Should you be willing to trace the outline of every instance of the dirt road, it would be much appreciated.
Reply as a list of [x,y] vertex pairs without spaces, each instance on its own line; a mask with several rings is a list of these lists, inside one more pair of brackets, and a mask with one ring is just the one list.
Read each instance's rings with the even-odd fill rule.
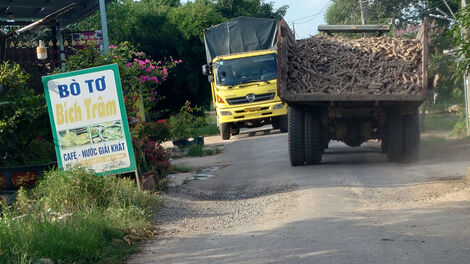
[[384,156],[373,143],[354,149],[337,142],[331,143],[320,166],[291,167],[288,158],[286,134],[271,134],[260,136],[240,135],[238,139],[227,144],[223,153],[210,157],[179,160],[186,166],[208,169],[204,172],[215,176],[198,180],[172,188],[164,196],[165,205],[157,217],[157,221],[162,230],[158,237],[144,245],[142,252],[130,258],[128,263],[470,263],[470,185],[462,180],[470,159],[470,145],[459,144],[445,148],[427,149],[423,160],[416,164],[399,164],[386,162]]

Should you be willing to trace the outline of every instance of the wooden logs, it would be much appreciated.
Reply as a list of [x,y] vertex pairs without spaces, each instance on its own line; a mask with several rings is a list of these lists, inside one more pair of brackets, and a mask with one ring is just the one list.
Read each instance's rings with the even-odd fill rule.
[[288,47],[288,72],[287,89],[294,94],[317,93],[340,94],[375,94],[414,95],[420,93],[422,89],[422,46],[419,41],[410,39],[401,39],[385,37],[379,37],[352,39],[338,36],[334,37],[314,37],[296,42]]

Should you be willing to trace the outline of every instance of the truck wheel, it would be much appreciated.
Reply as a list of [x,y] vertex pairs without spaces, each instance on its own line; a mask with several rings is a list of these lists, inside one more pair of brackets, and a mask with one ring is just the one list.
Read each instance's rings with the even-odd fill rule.
[[238,127],[234,127],[236,128],[231,128],[231,135],[236,136],[234,135],[239,135],[240,131],[240,128]]
[[285,133],[288,132],[288,116],[286,115],[284,115],[279,117],[279,128],[281,133]]
[[398,109],[391,110],[387,114],[387,133],[386,131],[387,139],[387,160],[392,161],[399,162],[403,160],[404,156],[403,123],[403,117]]
[[305,141],[304,132],[305,126],[304,121],[304,112],[301,108],[295,107],[289,107],[288,114],[288,140],[290,160],[292,166],[297,166],[304,165],[305,161]]
[[420,136],[419,121],[419,112],[416,110],[413,114],[404,116],[404,160],[407,162],[414,162],[418,161],[419,157]]
[[272,122],[273,129],[279,129],[280,127],[280,118],[277,116],[271,118]]
[[321,129],[322,131],[320,120],[318,114],[314,112],[307,111],[305,114],[305,159],[307,165],[316,164],[320,163],[322,158],[322,154],[324,147],[324,143],[321,136]]
[[230,130],[231,124],[229,123],[221,123],[219,128],[221,136],[223,140],[226,140],[230,139]]
[[326,127],[322,126],[321,135],[322,140],[323,152],[324,154],[325,149],[328,149],[329,145],[330,139],[328,131]]
[[381,152],[383,153],[387,153],[387,138],[388,140],[387,132],[387,128],[384,128],[384,130],[381,141]]

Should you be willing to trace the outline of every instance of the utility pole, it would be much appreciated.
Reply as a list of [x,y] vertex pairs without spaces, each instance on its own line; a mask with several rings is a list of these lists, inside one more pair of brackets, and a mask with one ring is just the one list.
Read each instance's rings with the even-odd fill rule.
[[[466,117],[466,136],[470,136],[469,122],[470,104],[470,100],[469,95],[470,97],[470,91],[468,90],[470,86],[468,82],[470,77],[467,70],[466,70],[463,77],[464,81],[464,88]],[[463,28],[461,28],[461,35],[464,39],[468,37],[468,30]],[[461,7],[463,10],[466,6],[466,0],[461,0]]]
[[293,33],[294,35],[294,41],[296,38],[295,26],[295,22],[292,22]]
[[366,0],[359,0],[360,8],[361,8],[361,12],[362,24],[364,25],[368,24],[367,17],[367,5],[368,1]]
[[[463,77],[464,81],[464,87],[466,114],[466,120],[467,136],[469,136],[470,135],[469,126],[469,97],[468,99],[469,94],[468,87],[469,87],[468,82],[468,71],[466,70]],[[467,171],[464,177],[465,180],[468,181],[470,180],[470,167],[467,167]],[[466,29],[461,28],[461,36],[466,38],[467,36],[468,38],[468,30]],[[466,6],[466,0],[461,0],[461,7],[463,10]]]
[[105,0],[99,0],[100,15],[101,21],[101,27],[103,39],[103,50],[104,54],[108,54],[109,52],[109,44],[108,29],[107,20],[106,9],[106,5]]

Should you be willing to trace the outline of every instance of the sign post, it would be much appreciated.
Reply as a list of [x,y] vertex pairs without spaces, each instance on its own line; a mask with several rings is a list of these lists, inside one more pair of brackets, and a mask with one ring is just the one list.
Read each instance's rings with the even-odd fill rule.
[[42,77],[52,130],[59,168],[65,170],[77,164],[90,168],[100,175],[111,173],[122,173],[136,171],[136,167],[122,91],[117,63],[104,66]]

